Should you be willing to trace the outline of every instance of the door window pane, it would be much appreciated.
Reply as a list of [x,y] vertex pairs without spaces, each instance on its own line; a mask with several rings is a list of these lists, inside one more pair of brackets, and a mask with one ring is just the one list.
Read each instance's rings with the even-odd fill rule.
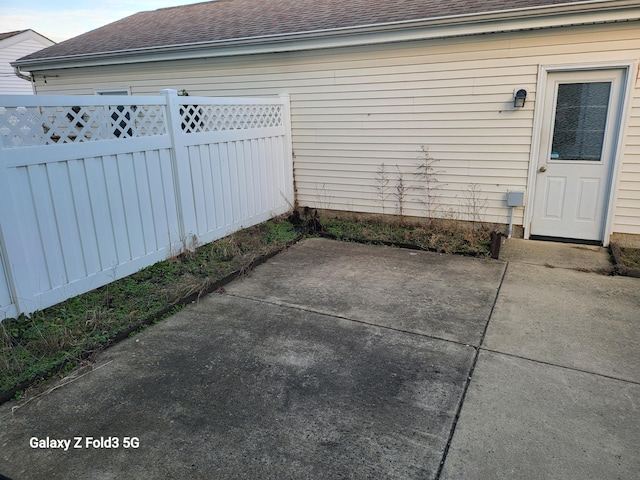
[[559,84],[558,90],[552,148],[551,159],[568,160],[597,161],[601,158],[611,86],[610,82]]

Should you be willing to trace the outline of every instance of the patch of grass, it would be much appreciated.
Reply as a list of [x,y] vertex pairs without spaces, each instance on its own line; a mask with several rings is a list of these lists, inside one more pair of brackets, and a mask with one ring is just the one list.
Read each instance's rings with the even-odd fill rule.
[[611,242],[611,249],[616,265],[616,270],[618,274],[627,275],[635,277],[640,277],[640,248],[625,246],[624,247],[615,242]]
[[218,281],[235,272],[247,272],[258,258],[276,252],[298,237],[291,224],[282,219],[276,219],[242,230],[222,239],[200,247],[193,251],[186,251],[167,260],[148,267],[134,274],[31,315],[0,322],[0,398],[23,384],[36,381],[44,376],[63,374],[104,348],[119,335],[129,336],[155,320],[176,312],[179,303],[187,297],[203,293]]
[[621,253],[620,261],[626,268],[640,269],[640,248],[624,247],[620,249]]
[[459,222],[431,220],[428,225],[409,225],[401,223],[394,224],[384,220],[379,221],[338,218],[322,218],[321,222],[324,228],[325,232],[339,240],[389,244],[401,246],[408,246],[426,250],[449,253],[484,256],[489,254],[491,241],[490,230],[481,228],[475,224],[464,225]]

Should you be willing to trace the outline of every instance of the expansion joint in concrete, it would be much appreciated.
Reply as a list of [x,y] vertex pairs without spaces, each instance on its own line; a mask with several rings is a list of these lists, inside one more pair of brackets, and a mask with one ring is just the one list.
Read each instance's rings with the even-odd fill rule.
[[522,360],[533,362],[542,365],[554,367],[565,370],[587,374],[611,380],[619,381],[637,385],[640,385],[640,382],[626,378],[616,377],[611,375],[607,375],[588,370],[557,364],[558,363],[547,362],[524,356],[505,352],[498,350],[486,348],[481,346],[479,350]]
[[479,346],[475,350],[474,356],[470,370],[465,383],[459,404],[452,424],[447,443],[444,450],[443,454],[435,480],[439,480],[443,470],[444,466],[453,438],[461,413],[468,389],[476,367],[480,351],[482,347],[497,301],[501,289],[510,263],[507,261],[497,289],[496,290],[492,305],[480,339]]
[[475,355],[477,356],[478,346],[445,338],[414,331],[396,328],[362,320],[355,319],[318,309],[311,308],[285,302],[269,300],[229,293],[224,293],[226,295],[245,300],[281,307],[317,314],[328,317],[378,328],[385,330],[436,340],[472,348],[476,351]]

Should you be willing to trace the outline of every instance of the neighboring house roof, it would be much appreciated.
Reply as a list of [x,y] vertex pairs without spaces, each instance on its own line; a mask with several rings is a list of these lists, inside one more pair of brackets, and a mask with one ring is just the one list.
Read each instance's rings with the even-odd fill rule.
[[24,34],[23,37],[34,39],[38,39],[44,45],[50,45],[55,43],[46,37],[31,29],[25,29],[23,30],[14,31],[8,32],[0,32],[0,41],[2,41]]
[[161,51],[181,51],[233,45],[268,44],[377,32],[385,32],[477,23],[490,24],[499,31],[496,22],[512,19],[537,18],[581,12],[594,12],[639,6],[639,2],[627,0],[218,0],[214,1],[138,13],[22,58],[13,64],[18,66],[41,65],[64,60],[67,64],[91,58],[123,57]]
[[14,36],[24,32],[28,30],[18,30],[20,31],[7,32],[3,32],[5,33],[0,32],[0,41]]

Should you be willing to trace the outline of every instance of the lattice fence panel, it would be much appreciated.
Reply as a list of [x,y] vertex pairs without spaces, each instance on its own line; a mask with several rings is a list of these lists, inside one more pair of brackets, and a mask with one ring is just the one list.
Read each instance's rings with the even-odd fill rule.
[[196,105],[184,104],[180,106],[181,125],[184,133],[214,132],[218,131],[237,130],[272,127],[278,127],[283,125],[283,114],[282,105],[265,104],[261,105]]
[[120,138],[130,138],[162,135],[167,133],[164,105],[154,105],[136,106],[132,105],[122,106],[110,105],[112,106],[18,107],[0,107],[0,137],[5,148],[74,143]]

